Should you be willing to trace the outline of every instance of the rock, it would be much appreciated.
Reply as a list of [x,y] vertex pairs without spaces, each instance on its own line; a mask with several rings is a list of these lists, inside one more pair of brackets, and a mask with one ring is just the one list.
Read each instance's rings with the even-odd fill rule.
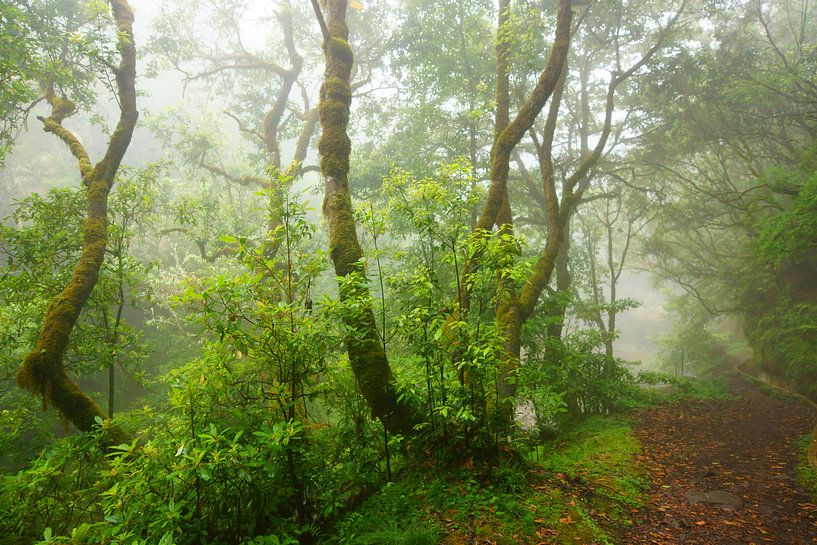
[[698,504],[709,505],[734,510],[740,510],[743,506],[743,502],[739,496],[725,490],[716,490],[708,492],[700,492],[691,490],[684,494],[685,499],[691,503]]

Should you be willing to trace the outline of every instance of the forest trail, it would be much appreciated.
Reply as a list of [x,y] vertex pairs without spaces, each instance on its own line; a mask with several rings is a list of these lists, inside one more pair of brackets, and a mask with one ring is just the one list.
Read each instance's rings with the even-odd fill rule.
[[734,398],[725,400],[687,400],[678,405],[654,408],[643,412],[636,433],[645,448],[641,462],[651,471],[653,484],[648,509],[641,523],[621,538],[620,543],[628,545],[763,545],[805,545],[817,543],[817,506],[793,478],[799,455],[795,443],[798,437],[811,431],[817,418],[817,412],[799,402],[773,398],[737,376],[732,379],[731,392]]

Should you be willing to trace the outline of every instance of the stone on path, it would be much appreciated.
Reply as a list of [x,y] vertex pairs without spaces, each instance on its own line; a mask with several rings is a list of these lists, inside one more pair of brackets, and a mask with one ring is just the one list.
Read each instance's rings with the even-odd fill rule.
[[684,496],[686,500],[693,504],[700,504],[725,508],[737,511],[743,507],[743,502],[741,498],[733,493],[723,490],[715,490],[708,492],[691,491],[686,492]]

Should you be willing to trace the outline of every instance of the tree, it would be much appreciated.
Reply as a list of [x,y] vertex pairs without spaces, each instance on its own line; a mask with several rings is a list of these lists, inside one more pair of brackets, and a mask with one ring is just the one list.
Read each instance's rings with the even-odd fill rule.
[[[692,295],[711,316],[737,315],[759,362],[769,370],[795,379],[802,387],[812,383],[813,369],[803,356],[812,349],[814,340],[806,324],[812,322],[813,281],[808,269],[810,255],[778,242],[786,237],[772,225],[789,224],[792,233],[809,233],[808,222],[796,229],[788,222],[808,208],[809,182],[814,171],[813,148],[817,99],[813,74],[814,12],[810,4],[752,2],[746,5],[739,19],[718,4],[713,11],[717,39],[713,44],[707,35],[699,38],[701,45],[685,51],[667,63],[644,106],[651,116],[650,128],[656,135],[640,159],[657,167],[672,188],[647,249],[651,264],[661,277]],[[703,68],[689,78],[688,68],[692,62]],[[673,150],[665,145],[667,137],[677,144]]]
[[[67,146],[76,159],[81,178],[87,193],[87,213],[83,229],[83,246],[81,255],[70,280],[59,295],[50,302],[46,311],[41,332],[34,348],[26,357],[17,375],[17,382],[24,388],[42,397],[44,404],[51,403],[80,430],[89,431],[105,414],[92,399],[87,396],[67,374],[63,365],[63,358],[74,326],[98,279],[108,241],[108,196],[121,162],[129,145],[137,119],[135,80],[136,68],[136,51],[133,38],[133,11],[126,0],[110,0],[112,20],[115,24],[119,65],[113,68],[120,111],[120,116],[103,158],[94,165],[79,138],[61,123],[76,111],[76,104],[68,97],[60,94],[54,81],[44,81],[44,97],[52,109],[49,117],[39,117],[45,131],[53,134]],[[112,428],[110,439],[113,443],[120,442],[127,436],[120,428]]]
[[[215,0],[203,3],[180,0],[163,5],[157,33],[152,37],[148,50],[156,55],[154,71],[166,63],[183,74],[185,87],[205,82],[229,99],[224,115],[234,122],[242,136],[251,146],[251,154],[235,157],[239,164],[227,164],[227,152],[215,144],[214,139],[227,139],[227,135],[202,138],[196,123],[201,123],[203,115],[192,111],[189,119],[175,115],[156,125],[157,133],[163,133],[166,145],[180,154],[192,169],[207,172],[211,177],[225,180],[229,183],[262,191],[274,201],[271,210],[280,210],[274,203],[283,199],[283,188],[278,187],[279,174],[296,178],[317,167],[304,165],[317,124],[317,111],[312,105],[308,87],[309,65],[298,48],[295,21],[298,14],[289,0],[278,0],[272,18],[275,22],[272,47],[254,48],[246,43],[252,37],[246,28],[246,13],[256,8],[249,2],[228,3]],[[196,238],[195,242],[202,250],[202,256],[209,261],[229,251],[219,241]],[[271,233],[282,225],[280,218],[272,216],[268,219],[267,238],[272,239]],[[214,29],[220,39],[214,41],[201,35],[202,26]],[[285,143],[294,136],[295,144],[289,159],[285,159]],[[266,26],[269,20],[265,14],[254,23]],[[207,244],[217,244],[216,251],[208,252]],[[276,248],[269,244],[268,251],[273,256]],[[195,12],[195,19],[185,16]],[[178,21],[186,21],[180,29]],[[183,225],[178,231],[187,231]]]
[[[618,295],[618,285],[631,251],[635,249],[636,238],[646,229],[656,213],[655,200],[637,193],[625,197],[626,187],[619,186],[611,193],[596,195],[586,198],[585,202],[593,198],[594,203],[585,205],[585,214],[579,213],[579,228],[584,244],[586,266],[584,287],[590,294],[575,304],[580,317],[596,325],[604,343],[606,357],[612,359],[614,354],[614,342],[617,337],[617,318],[619,313],[635,307],[638,303],[630,299],[620,299]],[[576,281],[575,288],[580,287]]]
[[[563,178],[561,196],[556,191],[556,167],[553,151],[567,75],[564,65],[570,48],[569,36],[572,7],[568,1],[567,5],[560,3],[554,42],[549,63],[528,99],[521,107],[516,119],[503,129],[509,103],[507,79],[507,69],[503,67],[503,47],[498,47],[497,108],[497,135],[492,152],[491,183],[477,227],[486,232],[498,225],[500,233],[508,231],[513,218],[508,191],[508,175],[513,151],[528,131],[533,141],[543,186],[543,201],[547,225],[547,235],[544,248],[518,292],[507,290],[497,309],[497,322],[506,341],[503,357],[507,363],[504,374],[509,377],[519,367],[522,327],[534,313],[540,298],[559,263],[559,258],[566,260],[570,229],[570,221],[590,182],[593,170],[607,150],[608,140],[612,132],[616,93],[620,86],[641,70],[664,44],[684,10],[685,4],[681,4],[663,25],[657,24],[657,38],[645,52],[624,54],[616,29],[621,23],[620,18],[608,30],[610,37],[602,45],[607,47],[616,67],[610,76],[604,96],[603,117],[595,146],[590,147],[591,118],[588,111],[587,78],[581,78],[585,85],[581,89],[584,123],[579,123],[578,132],[581,136],[580,155],[572,170]],[[549,109],[540,134],[533,128],[537,117],[551,92]],[[500,388],[509,396],[515,391],[512,382],[507,382]],[[564,313],[564,309],[557,305],[556,315]],[[663,13],[652,16],[659,21],[664,17]],[[566,286],[557,280],[557,290]],[[473,265],[465,270],[467,274],[472,270]]]
[[313,7],[321,27],[326,65],[318,109],[322,132],[319,144],[322,171],[325,181],[323,212],[328,223],[330,254],[339,283],[340,300],[356,311],[344,314],[346,326],[349,330],[346,341],[349,360],[361,392],[376,416],[391,433],[411,433],[414,417],[411,408],[399,400],[385,350],[380,340],[367,284],[362,251],[357,234],[348,181],[351,144],[347,131],[352,93],[350,80],[354,56],[349,40],[349,30],[346,22],[347,0],[325,0],[323,9],[313,0]]

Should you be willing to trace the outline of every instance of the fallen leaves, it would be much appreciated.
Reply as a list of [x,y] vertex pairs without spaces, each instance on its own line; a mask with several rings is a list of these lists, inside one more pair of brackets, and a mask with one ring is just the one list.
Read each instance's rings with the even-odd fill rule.
[[[801,405],[772,400],[756,389],[737,380],[733,386],[733,393],[743,397],[723,400],[685,400],[675,406],[663,406],[643,412],[636,432],[645,449],[640,462],[650,470],[653,487],[649,506],[641,510],[644,517],[635,528],[621,537],[620,542],[630,545],[713,545],[724,543],[742,543],[747,545],[816,543],[817,505],[797,486],[792,474],[798,454],[794,443],[799,435],[810,431],[817,413],[804,409]],[[683,496],[690,490],[704,491],[725,490],[743,499],[744,507],[736,512],[713,505],[692,505]]]

